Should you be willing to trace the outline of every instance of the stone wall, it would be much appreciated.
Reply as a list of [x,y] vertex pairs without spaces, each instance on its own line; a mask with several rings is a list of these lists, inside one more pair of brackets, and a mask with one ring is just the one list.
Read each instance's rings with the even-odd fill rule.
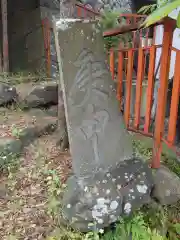
[[[45,71],[46,67],[46,56],[44,42],[44,37],[42,23],[43,18],[47,18],[51,21],[53,15],[59,14],[59,9],[57,9],[58,3],[55,1],[41,1],[33,0],[29,1],[17,0],[17,5],[15,1],[8,1],[8,14],[9,18],[8,21],[9,53],[10,67],[10,71],[14,72],[19,71],[34,71],[38,70]],[[54,54],[51,54],[52,63],[52,72],[56,71],[56,67],[54,71],[55,62]],[[52,53],[56,50],[51,47],[51,53]],[[55,41],[54,40],[51,33],[51,42]],[[50,31],[52,32],[52,27]]]
[[43,36],[42,29],[40,14],[40,10],[41,9],[37,8],[31,11],[23,11],[12,16],[9,21],[9,38],[10,66],[12,71],[13,71],[18,68],[21,69],[31,69],[31,67],[32,63],[42,56],[44,56]]
[[9,44],[9,48],[10,70],[13,71],[26,70],[30,70],[32,63],[40,57],[44,55],[43,38],[41,22],[40,13],[40,8],[38,8],[38,3],[36,0],[32,1],[26,1],[18,0],[17,2],[9,1],[8,4],[8,17],[9,15],[8,24]]

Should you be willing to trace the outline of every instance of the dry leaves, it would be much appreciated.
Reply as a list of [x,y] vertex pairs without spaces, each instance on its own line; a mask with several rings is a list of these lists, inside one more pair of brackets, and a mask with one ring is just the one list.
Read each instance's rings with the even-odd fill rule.
[[47,208],[48,196],[47,183],[45,173],[48,169],[56,170],[59,178],[64,182],[71,170],[71,159],[69,153],[61,153],[55,145],[55,141],[49,136],[44,136],[34,142],[31,146],[27,148],[24,154],[21,158],[21,165],[18,171],[8,176],[0,176],[0,189],[2,185],[4,190],[0,190],[0,238],[2,240],[39,240],[46,239],[54,229],[58,227],[56,222],[52,217],[47,214],[48,209]]

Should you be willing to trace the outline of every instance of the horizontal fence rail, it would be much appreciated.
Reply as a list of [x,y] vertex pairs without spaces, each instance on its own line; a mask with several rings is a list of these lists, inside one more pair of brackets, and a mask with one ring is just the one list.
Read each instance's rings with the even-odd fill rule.
[[85,5],[80,3],[76,3],[75,6],[76,10],[75,8],[78,17],[83,18],[88,18],[95,19],[95,18],[100,16],[100,13],[97,12]]

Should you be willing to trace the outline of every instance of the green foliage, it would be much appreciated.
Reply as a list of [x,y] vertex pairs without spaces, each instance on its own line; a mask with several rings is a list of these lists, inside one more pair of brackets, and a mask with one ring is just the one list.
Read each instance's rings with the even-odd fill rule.
[[157,7],[161,7],[167,3],[171,1],[172,0],[168,1],[170,0],[157,0]]
[[180,235],[180,224],[179,223],[175,223],[174,226],[173,226],[176,232],[176,233]]
[[144,156],[142,158],[146,160],[146,161],[152,158],[152,149],[150,148],[145,148],[142,142],[140,141],[136,141],[138,140],[134,141],[133,139],[133,143],[134,153],[135,151],[136,155],[142,157],[140,156]]
[[180,223],[174,223],[168,222],[168,226],[166,227],[168,227],[167,238],[169,240],[177,240],[178,238],[177,239],[178,235],[180,238]]
[[167,158],[165,155],[164,158],[164,162],[172,172],[173,172],[179,176],[180,174],[180,166],[179,162],[176,161],[178,160],[171,158]]
[[150,237],[150,232],[147,225],[144,220],[143,215],[142,213],[137,214],[139,215],[135,215],[129,220],[125,220],[124,223],[124,228],[126,229],[127,235],[128,236],[132,235],[132,239],[136,240],[143,239],[149,239]]
[[11,135],[16,138],[19,138],[21,136],[22,130],[17,128],[15,125],[12,125],[11,130]]
[[143,215],[144,213],[144,218],[145,222],[147,222],[150,229],[154,230],[156,229],[157,231],[157,226],[159,230],[162,229],[164,229],[166,224],[168,220],[168,216],[167,209],[164,207],[163,207],[155,202],[152,203],[152,204],[144,206],[142,209]]
[[47,184],[48,200],[47,206],[48,212],[48,214],[54,218],[59,211],[60,207],[60,203],[59,196],[63,191],[64,190],[64,186],[62,185],[58,175],[55,170],[49,170],[45,171],[45,172]]
[[39,70],[38,72],[34,72],[18,71],[11,73],[1,72],[0,75],[0,82],[12,85],[16,85],[22,83],[37,82],[46,81],[44,80],[50,81],[53,79],[48,77],[47,77],[45,73],[43,71]]
[[[149,15],[145,20],[143,24],[143,26],[147,27],[159,21],[165,17],[169,16],[167,15],[169,14],[175,9],[180,6],[180,0],[173,0],[175,1],[168,2],[164,2],[160,4],[158,8]],[[179,19],[178,21],[178,26],[179,24]]]
[[9,172],[13,171],[17,169],[19,164],[19,159],[17,155],[16,154],[8,153],[2,151],[0,154],[0,172]]
[[110,232],[104,235],[103,240],[117,240],[121,239],[126,240],[132,239],[133,240],[163,240],[167,239],[159,235],[158,231],[155,229],[153,229],[151,230],[147,221],[146,222],[145,214],[142,212],[141,211],[134,213],[132,216],[124,218],[125,219],[121,218],[119,223],[118,223],[116,228],[115,231]]
[[180,28],[180,11],[177,18],[177,27]]
[[86,234],[84,240],[100,240],[99,234],[96,232],[90,232]]
[[150,4],[152,5],[147,5],[142,7],[142,8],[139,9],[138,13],[144,14],[148,14],[153,12],[157,7],[157,4]]
[[[124,12],[124,10],[115,12],[109,11],[105,11],[102,15],[96,27],[97,27],[97,29],[103,33],[103,32],[120,26],[126,23],[125,18],[121,17],[121,22],[119,22],[119,17],[122,12]],[[118,48],[120,42],[123,43],[131,42],[132,39],[131,34],[124,34],[122,35],[121,35],[109,37],[104,38],[104,42],[106,51],[109,51],[111,47],[115,48]]]

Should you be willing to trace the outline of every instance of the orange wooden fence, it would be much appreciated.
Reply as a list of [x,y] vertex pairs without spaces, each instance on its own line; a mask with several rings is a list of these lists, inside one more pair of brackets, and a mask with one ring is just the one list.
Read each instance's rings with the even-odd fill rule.
[[[113,79],[115,75],[114,63],[115,61],[114,57],[117,50],[118,52],[118,62],[117,85],[117,97],[120,102],[122,101],[123,86],[123,82],[125,82],[125,102],[124,117],[126,126],[128,130],[153,138],[153,149],[152,168],[159,168],[160,164],[162,149],[162,142],[166,143],[168,147],[172,148],[179,156],[180,154],[175,147],[175,142],[177,118],[180,94],[180,68],[178,67],[180,58],[180,50],[176,49],[172,47],[172,41],[174,29],[174,20],[167,19],[164,23],[164,28],[163,45],[154,45],[141,47],[143,46],[141,44],[139,48],[127,48],[111,49],[110,56],[110,68]],[[156,110],[154,131],[150,131],[151,113],[153,99],[155,75],[155,61],[157,48],[162,48],[162,53],[160,63],[160,85],[158,91],[158,97]],[[165,136],[164,127],[166,106],[167,98],[171,51],[176,51],[176,59],[172,93],[167,137]],[[143,85],[145,81],[144,63],[145,59],[145,51],[149,53],[149,60],[146,94],[146,107],[145,116],[143,120],[143,127],[140,128],[142,95]],[[131,116],[131,102],[133,71],[133,63],[134,53],[138,50],[138,64],[136,80],[136,89],[134,103],[134,117]],[[125,56],[128,56],[127,61],[127,74],[123,74],[124,68],[123,70]]]
[[[112,79],[117,82],[117,98],[120,102],[120,106],[124,105],[124,118],[127,129],[136,133],[139,133],[145,136],[153,138],[153,147],[152,168],[159,168],[160,164],[162,149],[162,142],[166,143],[168,147],[172,148],[179,156],[180,154],[176,148],[175,143],[177,116],[180,94],[180,68],[178,67],[180,60],[180,51],[172,47],[172,40],[174,28],[174,22],[170,20],[166,20],[164,23],[164,28],[163,45],[154,45],[154,36],[150,45],[148,42],[149,29],[146,29],[144,36],[145,41],[142,44],[142,30],[132,32],[132,47],[130,48],[125,44],[124,46],[120,45],[118,49],[110,49],[109,59],[110,69],[112,75]],[[166,138],[164,132],[165,112],[167,97],[171,50],[176,52],[176,59],[173,84],[168,131]],[[162,48],[162,53],[160,63],[160,85],[158,91],[158,97],[155,118],[154,130],[152,131],[150,127],[152,120],[151,116],[155,81],[155,66],[156,52],[158,48]],[[87,17],[94,18],[100,14],[85,7],[81,4],[76,4],[78,17],[86,18]],[[123,14],[119,17],[125,17],[128,24],[139,21],[145,18],[145,15],[129,14]],[[137,72],[135,79],[135,97],[132,99],[133,79],[133,70],[134,58],[135,52],[138,57]],[[143,93],[143,84],[145,84],[146,88],[145,96],[146,102],[144,117],[142,120],[141,113],[142,109],[141,109]],[[146,56],[149,55],[148,74],[145,74],[145,70]],[[115,55],[118,55],[118,64],[117,69],[115,69]],[[133,101],[134,112],[133,117],[131,113],[132,103]],[[125,98],[123,105],[123,93]],[[46,43],[47,49],[48,47],[48,43]],[[137,42],[141,44],[136,45]],[[47,51],[47,57],[49,56]],[[125,91],[123,90],[125,86]]]

